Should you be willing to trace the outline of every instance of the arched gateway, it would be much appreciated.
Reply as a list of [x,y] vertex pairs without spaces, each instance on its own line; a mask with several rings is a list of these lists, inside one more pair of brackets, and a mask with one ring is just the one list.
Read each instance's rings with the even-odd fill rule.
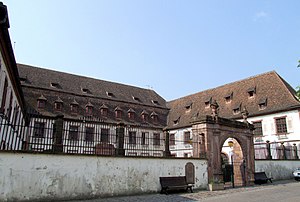
[[208,163],[208,183],[214,183],[223,184],[223,180],[222,159],[222,148],[225,141],[229,138],[235,139],[240,146],[242,154],[243,162],[243,185],[248,186],[252,184],[254,180],[254,159],[253,126],[246,121],[246,117],[244,117],[244,122],[236,121],[218,117],[217,114],[213,114],[213,116],[209,116],[199,117],[192,121],[192,126],[193,140],[197,140],[193,144],[193,157],[201,157],[206,156]]

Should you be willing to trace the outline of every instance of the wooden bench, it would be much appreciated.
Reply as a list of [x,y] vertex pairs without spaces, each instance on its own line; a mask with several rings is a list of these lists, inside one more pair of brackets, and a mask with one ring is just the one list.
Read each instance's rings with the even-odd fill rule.
[[272,184],[272,178],[267,177],[266,173],[264,172],[255,172],[254,175],[254,183],[256,184],[260,184],[267,183],[269,180]]
[[169,194],[167,193],[171,190],[184,190],[188,191],[189,188],[192,194],[193,193],[192,186],[191,184],[187,184],[185,176],[174,176],[170,177],[160,177],[161,191],[161,193]]

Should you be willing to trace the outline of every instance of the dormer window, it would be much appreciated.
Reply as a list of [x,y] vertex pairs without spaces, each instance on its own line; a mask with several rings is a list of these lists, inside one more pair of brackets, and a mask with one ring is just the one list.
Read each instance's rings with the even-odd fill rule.
[[204,101],[205,107],[206,108],[210,108],[210,104],[211,104],[212,97],[209,98]]
[[122,118],[122,109],[120,107],[116,107],[115,110],[115,118],[120,119]]
[[152,100],[152,103],[156,105],[160,105],[158,101],[156,100]]
[[21,83],[26,83],[27,79],[26,77],[19,77]]
[[253,88],[249,88],[247,92],[248,92],[248,94],[249,98],[253,98],[255,96],[256,92],[256,87],[251,87]]
[[140,101],[139,97],[132,96],[133,100],[138,101],[136,102],[141,102],[141,99]]
[[148,121],[148,117],[149,115],[147,111],[143,110],[141,114],[141,119],[142,117],[143,122],[147,122]]
[[151,118],[154,123],[157,123],[158,121],[158,117],[157,113],[153,112],[150,114],[150,116]]
[[91,91],[90,90],[86,88],[82,88],[82,90],[81,88],[82,92],[87,94],[91,94]]
[[190,102],[185,105],[186,112],[190,112],[192,108],[192,102]]
[[60,85],[57,83],[51,82],[50,85],[51,87],[56,88],[60,88]]
[[231,103],[233,97],[233,93],[231,93],[233,92],[229,93],[224,96],[226,104],[227,103]]
[[130,120],[134,120],[135,116],[135,111],[131,108],[126,112],[128,113],[128,117]]
[[259,104],[259,110],[263,110],[266,109],[267,105],[267,98],[261,98],[259,101],[258,106]]
[[106,92],[107,96],[110,97],[114,97],[114,94],[111,92]]
[[78,113],[78,108],[79,104],[77,103],[75,99],[74,100],[70,105],[70,111],[73,113]]
[[60,111],[61,111],[63,106],[63,102],[58,96],[58,99],[54,102],[54,106],[55,110]]
[[233,114],[235,115],[240,113],[241,111],[241,103],[239,103],[235,105],[233,109]]
[[174,125],[177,125],[178,124],[180,120],[180,116],[176,118],[173,120]]
[[46,103],[47,99],[42,95],[37,99],[37,107],[41,109],[45,108]]
[[100,108],[100,113],[102,117],[107,117],[108,115],[108,108],[104,103]]
[[86,106],[86,114],[90,116],[91,114],[92,116],[93,110],[93,105],[89,102]]

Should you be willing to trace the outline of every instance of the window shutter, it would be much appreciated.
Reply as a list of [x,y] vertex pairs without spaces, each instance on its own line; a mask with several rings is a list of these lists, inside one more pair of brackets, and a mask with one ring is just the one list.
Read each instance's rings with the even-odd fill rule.
[[287,120],[287,129],[288,133],[293,133],[293,119],[290,117],[288,117]]

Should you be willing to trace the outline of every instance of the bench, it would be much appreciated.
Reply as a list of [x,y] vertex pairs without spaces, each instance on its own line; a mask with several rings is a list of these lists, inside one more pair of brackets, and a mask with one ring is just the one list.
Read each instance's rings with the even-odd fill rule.
[[260,184],[267,183],[269,180],[272,184],[272,178],[267,177],[266,173],[264,172],[255,172],[254,175],[254,183],[256,184]]
[[184,190],[188,191],[189,188],[192,194],[193,193],[192,186],[192,185],[187,183],[186,178],[185,176],[173,176],[171,177],[160,177],[161,191],[160,193],[163,194],[161,193],[169,194],[167,193],[171,190]]

